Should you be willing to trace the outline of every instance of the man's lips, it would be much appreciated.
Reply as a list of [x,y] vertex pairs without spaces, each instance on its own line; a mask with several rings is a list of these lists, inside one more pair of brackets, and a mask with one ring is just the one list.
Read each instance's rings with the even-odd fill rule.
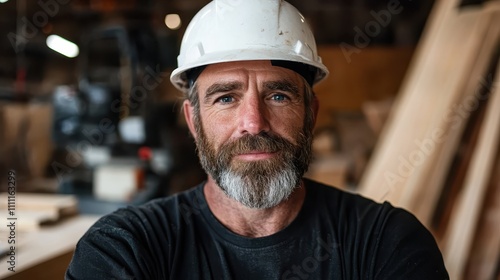
[[259,151],[253,151],[249,152],[245,152],[235,155],[235,158],[241,160],[249,160],[247,161],[254,160],[260,160],[267,159],[273,157],[276,153],[277,152]]

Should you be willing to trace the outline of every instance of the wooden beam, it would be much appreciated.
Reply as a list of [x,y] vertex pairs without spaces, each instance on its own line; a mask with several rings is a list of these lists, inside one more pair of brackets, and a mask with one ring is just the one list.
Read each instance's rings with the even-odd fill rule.
[[465,273],[465,279],[495,279],[495,272],[496,266],[500,261],[500,174],[500,151],[497,156],[496,167],[491,178],[488,191],[488,195],[485,200],[485,205],[484,210],[481,215],[481,219],[479,222],[478,231],[476,235],[468,261]]
[[362,194],[378,201],[388,200],[395,205],[399,205],[399,198],[405,183],[414,171],[415,167],[408,158],[414,151],[418,153],[418,147],[413,143],[428,131],[428,124],[432,123],[434,111],[439,107],[443,108],[442,103],[450,98],[450,86],[456,83],[464,76],[463,71],[467,69],[470,59],[467,54],[471,44],[470,39],[464,42],[463,38],[473,36],[476,23],[480,17],[477,9],[469,10],[458,18],[457,0],[443,0],[436,3],[413,60],[407,73],[407,77],[404,82],[385,127],[378,141],[377,146],[360,183],[359,190]]
[[[431,229],[439,245],[442,245],[442,240],[449,223],[450,218],[452,214],[453,208],[463,187],[466,175],[468,169],[476,147],[481,129],[481,124],[484,120],[487,104],[486,100],[482,100],[475,111],[471,113],[459,142],[457,149],[452,161],[452,166],[446,172],[448,173],[441,187],[442,191],[433,214]],[[485,87],[481,93],[489,93],[491,87]],[[496,70],[496,65],[493,65],[494,69],[490,71]]]
[[409,179],[403,190],[399,205],[411,210],[425,225],[429,226],[447,174],[469,116],[477,108],[480,101],[480,88],[493,76],[488,77],[488,67],[490,67],[492,58],[499,47],[500,37],[500,6],[490,5],[484,8],[476,30],[482,34],[475,33],[477,45],[474,60],[469,77],[464,77],[460,88],[465,89],[458,92],[447,109],[451,117],[439,119],[435,121],[434,131],[446,131],[442,141],[432,143],[434,152],[430,153],[426,161]]
[[470,77],[488,31],[491,17],[485,17],[484,9],[480,7],[457,9],[458,1],[444,0],[437,3],[409,71],[394,107],[361,182],[359,190],[362,194],[379,201],[387,200],[395,205],[403,207],[412,211],[411,207],[422,204],[425,209],[436,202],[439,192],[431,193],[423,199],[417,200],[412,193],[421,193],[425,185],[420,184],[420,178],[430,176],[426,171],[432,170],[436,156],[437,146],[445,146],[448,131],[443,127],[443,123],[450,122],[450,112],[455,104],[464,96],[465,86]]
[[450,275],[451,279],[461,279],[473,239],[477,223],[488,184],[488,181],[492,174],[493,166],[500,142],[500,85],[500,67],[498,67],[495,79],[496,86],[492,90],[488,105],[484,122],[482,125],[477,147],[472,159],[471,164],[465,179],[464,188],[458,200],[457,209],[453,213],[445,238],[444,256],[447,268]]

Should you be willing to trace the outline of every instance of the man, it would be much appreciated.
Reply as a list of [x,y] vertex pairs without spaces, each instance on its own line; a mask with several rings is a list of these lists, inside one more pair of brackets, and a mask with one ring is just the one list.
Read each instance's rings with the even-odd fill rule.
[[387,203],[381,204],[302,178],[311,159],[312,132],[319,104],[310,88],[329,73],[317,55],[314,38],[299,12],[287,2],[275,0],[227,1],[211,2],[193,18],[183,39],[178,68],[172,72],[171,81],[187,95],[183,107],[187,124],[196,141],[199,157],[209,179],[193,189],[175,196],[152,201],[142,206],[123,209],[104,217],[91,228],[80,241],[66,275],[67,279],[448,279],[442,257],[432,236],[412,215]]

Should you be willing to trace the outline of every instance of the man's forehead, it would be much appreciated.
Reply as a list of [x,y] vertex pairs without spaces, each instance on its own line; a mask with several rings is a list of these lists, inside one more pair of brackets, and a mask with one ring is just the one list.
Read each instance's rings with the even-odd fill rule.
[[241,78],[245,78],[249,75],[256,75],[263,79],[262,82],[266,80],[288,80],[294,83],[301,84],[300,75],[289,69],[278,66],[273,66],[270,61],[260,60],[262,61],[241,61],[220,63],[208,65],[201,73],[198,79],[200,81],[211,83],[225,79],[233,80]]

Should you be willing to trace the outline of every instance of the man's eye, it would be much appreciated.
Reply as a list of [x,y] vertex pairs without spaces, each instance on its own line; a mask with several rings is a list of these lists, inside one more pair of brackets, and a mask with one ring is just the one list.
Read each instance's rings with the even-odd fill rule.
[[229,96],[225,96],[218,98],[216,101],[216,102],[221,103],[229,103],[233,101],[234,100],[233,97]]
[[272,96],[271,99],[275,101],[282,102],[287,100],[289,98],[286,95],[282,94],[276,94]]

